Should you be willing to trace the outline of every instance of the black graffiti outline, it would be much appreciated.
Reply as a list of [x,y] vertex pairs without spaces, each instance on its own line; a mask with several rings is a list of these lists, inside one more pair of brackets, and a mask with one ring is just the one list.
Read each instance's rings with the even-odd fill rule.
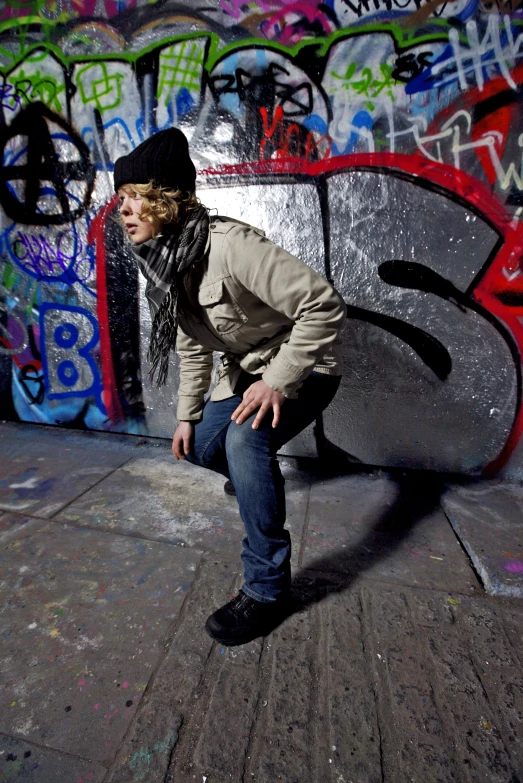
[[[278,75],[291,75],[281,64],[271,62],[263,73],[253,75],[241,67],[236,68],[233,73],[226,74],[208,75],[207,80],[212,93],[216,101],[222,94],[236,94],[241,103],[248,101],[256,87],[262,87],[266,85],[274,88],[274,95],[279,101],[286,116],[291,117],[297,117],[311,114],[314,106],[314,96],[311,82],[304,81],[295,86],[276,80]],[[306,102],[298,100],[295,96],[302,92],[306,93]],[[291,110],[285,108],[285,104],[294,105],[297,109]]]
[[35,338],[34,329],[32,324],[30,324],[27,329],[28,333],[29,345],[31,352],[33,356],[37,361],[41,361],[41,354],[39,349]]
[[[20,370],[18,378],[19,382],[23,389],[30,405],[40,405],[43,403],[45,396],[45,387],[43,375],[38,373],[38,369],[33,364],[28,364],[23,366]],[[37,384],[38,388],[36,395],[31,391],[27,384],[28,381]],[[29,375],[30,371],[34,373],[34,375]]]
[[[72,127],[61,117],[53,112],[41,102],[35,102],[19,112],[11,124],[0,131],[0,155],[3,159],[4,150],[9,140],[17,136],[27,137],[27,164],[0,166],[0,203],[7,215],[16,222],[34,225],[61,225],[78,219],[89,205],[95,179],[96,171],[90,159],[89,148]],[[69,162],[61,162],[53,144],[48,122],[52,122],[62,129],[79,152],[80,160]],[[38,201],[41,195],[41,181],[52,181],[62,212],[53,214],[37,212]],[[72,209],[66,187],[68,180],[86,182],[86,190],[82,204],[78,207]],[[25,201],[21,202],[9,189],[8,184],[10,180],[25,180]]]
[[[359,0],[359,6],[355,5],[351,0],[342,0],[343,4],[352,10],[356,14],[358,19],[362,18],[364,10],[367,13],[379,12],[381,10],[380,5],[383,5],[388,12],[398,13],[404,11],[412,3],[408,2],[403,5],[399,5],[398,0]],[[434,16],[439,17],[442,15],[448,3],[444,2],[442,6],[433,10]],[[420,0],[413,0],[417,10],[419,10],[422,4]],[[371,8],[371,2],[373,2],[374,8]],[[394,4],[397,9],[392,9]]]
[[446,380],[452,369],[452,362],[449,352],[439,340],[421,328],[391,316],[357,307],[346,303],[348,319],[354,319],[369,323],[382,329],[395,336],[410,347],[418,355],[425,365],[429,367],[442,382]]
[[[394,68],[391,74],[391,79],[405,83],[408,83],[416,78],[427,68],[434,64],[430,58],[434,55],[432,51],[416,53],[410,52],[398,54]],[[403,76],[404,73],[409,73],[409,76]]]
[[395,259],[381,263],[378,268],[378,276],[389,285],[433,294],[457,306],[464,313],[468,304],[468,296],[462,292],[449,280],[427,266],[416,262]]
[[[478,275],[464,293],[450,281],[429,268],[415,262],[407,262],[399,260],[384,262],[378,269],[378,274],[384,281],[390,284],[434,294],[450,302],[463,311],[470,310],[485,319],[498,333],[508,347],[512,357],[516,374],[517,392],[516,410],[514,421],[517,419],[522,401],[523,376],[519,349],[510,330],[492,313],[472,298],[473,287],[482,274]],[[504,301],[498,293],[497,298]]]

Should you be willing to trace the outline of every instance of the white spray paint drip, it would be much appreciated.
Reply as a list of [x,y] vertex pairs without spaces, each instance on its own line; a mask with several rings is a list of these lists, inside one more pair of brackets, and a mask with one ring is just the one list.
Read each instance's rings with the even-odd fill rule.
[[102,142],[100,138],[96,121],[95,115],[93,109],[92,117],[93,139],[102,164],[103,169],[105,176],[106,184],[109,193],[112,193],[112,182],[108,170],[104,152]]
[[2,511],[15,511],[15,512],[26,509],[34,505],[38,501],[33,500],[25,503],[15,504],[2,504]]
[[18,489],[31,489],[36,488],[39,481],[39,479],[35,477],[29,479],[22,483],[14,483],[9,485],[9,488]]
[[[501,41],[499,24],[497,15],[493,15],[489,18],[484,38],[480,42],[477,24],[471,20],[467,24],[468,49],[462,46],[458,31],[454,29],[449,31],[449,39],[453,52],[453,56],[435,64],[432,70],[433,76],[442,73],[442,79],[437,83],[438,87],[443,86],[458,77],[460,87],[464,91],[470,88],[466,76],[472,74],[478,87],[481,92],[484,86],[483,61],[486,54],[491,56],[490,62],[495,62],[498,66],[507,83],[513,90],[517,88],[507,67],[506,61],[507,57],[514,61],[522,56],[519,51],[521,43],[521,35],[514,41],[511,30],[509,37],[509,51],[504,53]],[[510,24],[505,23],[506,29],[510,28]],[[451,70],[451,66],[455,66],[455,71]]]
[[24,722],[20,723],[14,727],[14,731],[19,734],[26,735],[30,733],[33,728],[33,718],[29,718]]
[[[151,135],[150,120],[155,92],[153,85],[153,74],[149,73],[144,76],[143,85],[143,91],[145,107],[144,116],[144,135],[146,139]],[[173,117],[173,124],[177,126],[177,117]]]

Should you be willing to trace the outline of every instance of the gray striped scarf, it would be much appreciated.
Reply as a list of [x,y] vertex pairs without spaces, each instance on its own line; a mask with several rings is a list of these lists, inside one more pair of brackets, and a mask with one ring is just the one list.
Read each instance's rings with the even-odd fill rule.
[[156,383],[159,388],[167,382],[170,350],[175,348],[177,328],[178,285],[182,283],[183,274],[202,259],[206,250],[209,231],[209,216],[205,207],[201,206],[196,210],[189,213],[186,217],[182,227],[178,225],[166,226],[161,235],[137,246],[133,251],[140,269],[147,281],[145,292],[151,313],[152,325],[148,354],[150,365],[149,377],[152,382],[157,372]]

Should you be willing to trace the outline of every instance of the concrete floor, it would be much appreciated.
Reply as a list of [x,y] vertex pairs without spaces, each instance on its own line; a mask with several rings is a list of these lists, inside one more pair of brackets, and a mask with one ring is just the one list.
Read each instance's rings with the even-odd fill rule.
[[282,458],[287,492],[297,610],[268,638],[229,650],[215,643],[202,631],[205,618],[241,585],[240,549],[243,530],[235,499],[224,495],[222,478],[172,459],[168,442],[4,423],[0,427],[0,687],[0,781],[35,781],[39,783],[283,783],[466,782],[505,783],[523,780],[523,563],[523,490],[495,482],[450,483],[434,475],[369,470],[343,474],[318,463]]

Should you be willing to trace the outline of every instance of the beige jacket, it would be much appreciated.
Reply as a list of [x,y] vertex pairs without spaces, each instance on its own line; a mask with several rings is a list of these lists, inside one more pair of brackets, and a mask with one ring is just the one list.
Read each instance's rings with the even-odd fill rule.
[[260,230],[227,218],[213,218],[210,227],[208,249],[203,276],[199,289],[200,319],[189,313],[180,313],[177,343],[180,365],[177,417],[180,422],[201,419],[205,395],[211,384],[214,351],[224,353],[217,383],[210,400],[217,401],[231,397],[241,370],[261,375],[266,384],[289,398],[296,398],[299,388],[312,369],[330,375],[342,375],[339,334],[346,315],[345,303],[333,287],[304,263],[267,239]]

